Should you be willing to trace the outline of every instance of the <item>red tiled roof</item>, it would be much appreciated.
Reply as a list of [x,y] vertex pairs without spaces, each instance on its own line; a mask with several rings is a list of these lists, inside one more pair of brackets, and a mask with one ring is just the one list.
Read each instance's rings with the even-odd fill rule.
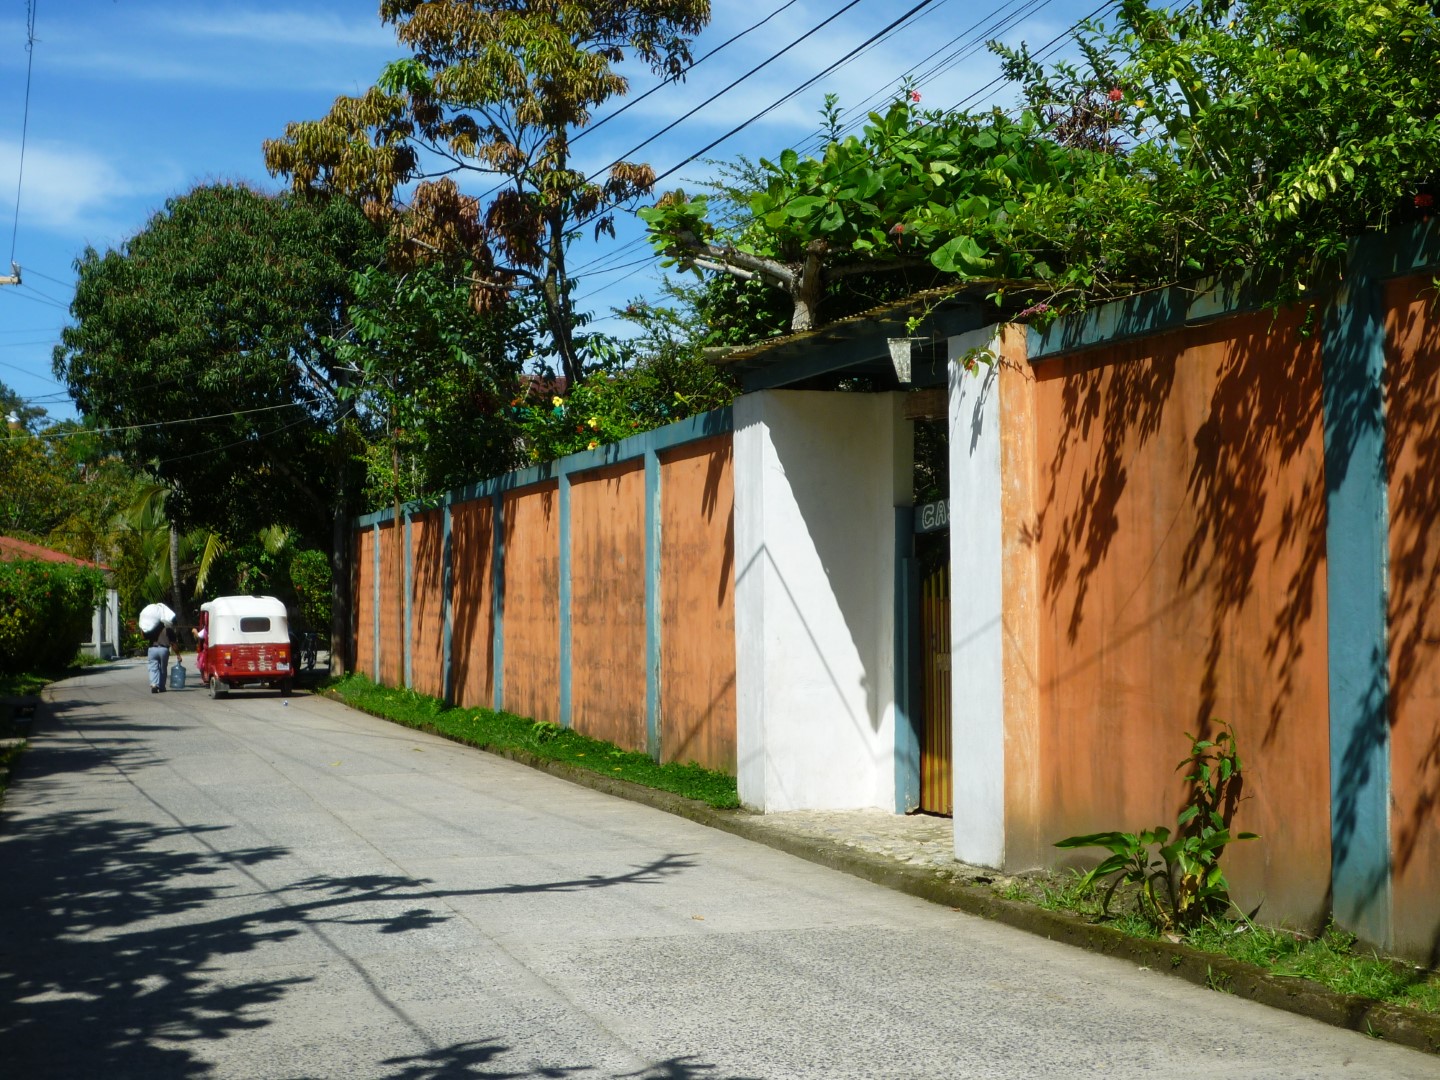
[[62,563],[108,570],[106,566],[11,537],[0,536],[0,560],[11,561],[24,559],[57,563]]

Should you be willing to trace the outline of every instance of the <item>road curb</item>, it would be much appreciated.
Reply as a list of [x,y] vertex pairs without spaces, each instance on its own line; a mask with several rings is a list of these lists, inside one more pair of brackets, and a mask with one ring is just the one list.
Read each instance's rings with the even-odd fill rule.
[[[1440,1016],[1357,996],[1340,994],[1308,979],[1273,974],[1250,964],[1169,941],[1138,938],[1073,915],[999,897],[985,883],[973,883],[933,869],[903,865],[865,851],[821,839],[787,834],[760,824],[758,816],[745,810],[722,811],[692,799],[548,760],[521,750],[451,740],[597,791],[658,809],[903,893],[1078,948],[1130,962],[1148,970],[1179,977],[1194,984],[1432,1054],[1440,1054]],[[325,696],[385,720],[389,718],[349,704],[333,692],[324,691]],[[445,733],[426,726],[427,732],[449,738]]]

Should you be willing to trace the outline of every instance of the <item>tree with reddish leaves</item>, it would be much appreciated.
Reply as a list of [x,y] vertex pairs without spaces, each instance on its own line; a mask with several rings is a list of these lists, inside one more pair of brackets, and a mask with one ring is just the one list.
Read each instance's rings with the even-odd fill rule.
[[[324,188],[358,199],[370,215],[392,226],[394,267],[436,260],[469,268],[473,307],[483,313],[503,305],[520,287],[534,290],[563,373],[573,386],[585,377],[584,342],[576,336],[566,247],[581,228],[612,235],[616,209],[651,191],[654,170],[642,163],[616,162],[601,177],[575,169],[570,140],[590,123],[595,109],[629,89],[617,66],[627,58],[639,59],[660,75],[679,78],[691,62],[689,41],[709,20],[709,0],[539,0],[519,6],[499,0],[382,0],[380,14],[412,54],[387,66],[377,84],[359,97],[340,97],[324,119],[289,124],[284,137],[265,143],[266,166],[301,190]],[[463,193],[454,177],[465,174],[488,177],[496,187],[479,198]]]

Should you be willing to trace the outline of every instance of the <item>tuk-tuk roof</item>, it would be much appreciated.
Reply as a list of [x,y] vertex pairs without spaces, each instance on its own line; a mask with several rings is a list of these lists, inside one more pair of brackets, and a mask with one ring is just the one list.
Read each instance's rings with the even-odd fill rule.
[[201,605],[201,610],[209,613],[212,620],[219,618],[238,619],[242,617],[260,616],[287,619],[287,610],[283,602],[273,596],[253,595],[220,596]]

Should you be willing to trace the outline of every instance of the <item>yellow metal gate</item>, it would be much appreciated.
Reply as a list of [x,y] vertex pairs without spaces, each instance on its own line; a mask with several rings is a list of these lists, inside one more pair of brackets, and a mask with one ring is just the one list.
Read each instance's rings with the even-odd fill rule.
[[921,651],[923,731],[920,760],[921,773],[920,810],[949,816],[952,812],[952,775],[950,649],[950,568],[948,564],[938,569],[923,581],[921,588]]

